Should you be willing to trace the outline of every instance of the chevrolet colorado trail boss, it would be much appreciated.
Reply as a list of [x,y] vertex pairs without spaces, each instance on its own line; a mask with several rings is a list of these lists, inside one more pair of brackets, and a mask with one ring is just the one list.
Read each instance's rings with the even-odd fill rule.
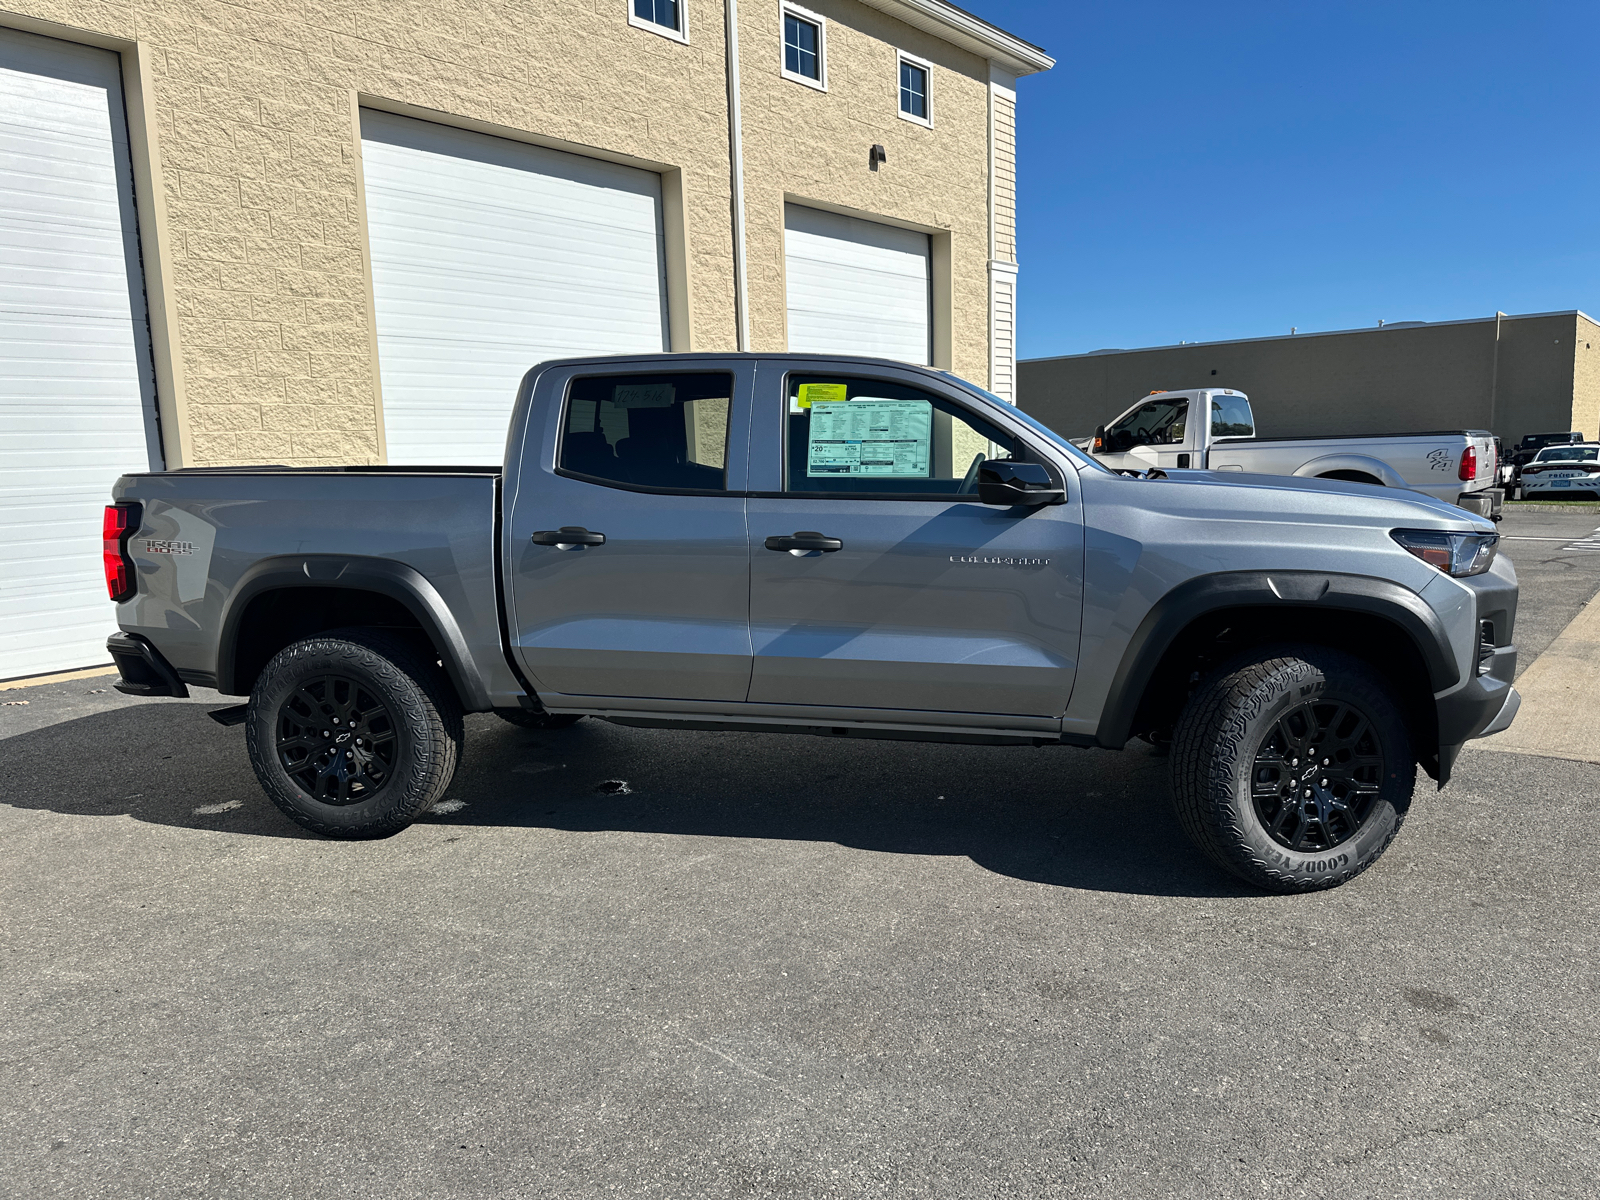
[[690,354],[544,362],[525,375],[512,413],[504,467],[201,468],[124,476],[106,513],[105,568],[121,631],[109,640],[125,693],[186,696],[189,683],[250,699],[217,717],[244,723],[249,757],[265,792],[295,822],[330,837],[379,837],[405,828],[444,795],[461,750],[464,711],[493,712],[516,724],[554,730],[588,715],[627,725],[1120,749],[1136,735],[1170,749],[1173,797],[1182,826],[1213,862],[1264,889],[1299,891],[1335,886],[1370,866],[1394,837],[1411,801],[1418,765],[1442,786],[1463,743],[1511,723],[1517,581],[1489,521],[1415,492],[1301,478],[1213,472],[1115,473],[990,393],[938,371],[865,358]]

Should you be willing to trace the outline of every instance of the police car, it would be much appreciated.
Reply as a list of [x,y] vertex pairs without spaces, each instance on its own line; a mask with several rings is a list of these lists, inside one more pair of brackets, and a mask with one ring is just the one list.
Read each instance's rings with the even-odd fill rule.
[[1549,446],[1539,452],[1533,460],[1522,468],[1520,478],[1524,499],[1551,498],[1600,499],[1600,443]]

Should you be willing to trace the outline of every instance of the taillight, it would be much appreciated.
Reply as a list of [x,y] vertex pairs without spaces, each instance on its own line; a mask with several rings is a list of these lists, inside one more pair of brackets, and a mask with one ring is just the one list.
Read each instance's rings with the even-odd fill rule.
[[142,509],[138,503],[124,502],[105,507],[103,523],[103,565],[108,593],[112,601],[121,602],[131,597],[136,590],[136,578],[133,564],[127,550],[127,542],[140,526],[142,519]]
[[1458,474],[1458,478],[1462,481],[1471,481],[1477,478],[1477,457],[1475,448],[1469,444],[1462,452]]

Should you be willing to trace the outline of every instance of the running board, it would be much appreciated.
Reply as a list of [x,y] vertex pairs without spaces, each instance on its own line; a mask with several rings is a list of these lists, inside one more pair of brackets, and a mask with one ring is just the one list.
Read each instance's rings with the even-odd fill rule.
[[1097,745],[1093,738],[1070,734],[1050,736],[1030,731],[991,730],[966,727],[920,727],[860,722],[848,724],[805,724],[782,718],[743,718],[669,717],[658,714],[618,713],[614,711],[594,711],[587,715],[626,727],[735,732],[778,733],[830,737],[984,745],[1031,746],[1074,745],[1088,748]]

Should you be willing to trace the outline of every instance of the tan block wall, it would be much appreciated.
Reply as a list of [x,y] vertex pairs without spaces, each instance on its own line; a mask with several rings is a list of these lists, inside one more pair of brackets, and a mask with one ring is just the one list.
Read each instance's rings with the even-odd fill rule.
[[[1019,362],[1019,405],[1070,438],[1087,436],[1152,390],[1233,387],[1250,395],[1261,436],[1398,433],[1447,428],[1489,428],[1509,442],[1528,433],[1562,428],[1574,404],[1573,350],[1574,318],[1568,314],[1503,319],[1497,369],[1493,320],[1150,349]],[[1490,416],[1491,388],[1494,393],[1494,420]]]
[[[193,464],[371,462],[380,456],[377,381],[361,217],[356,96],[419,109],[682,170],[687,273],[694,349],[732,349],[735,341],[722,4],[688,0],[689,46],[627,25],[627,0],[569,0],[537,4],[492,0],[443,5],[422,0],[10,0],[24,16],[147,46],[166,208],[167,279],[174,298]],[[849,0],[817,0],[829,21],[830,94],[819,94],[778,77],[781,40],[776,0],[741,5],[754,346],[767,351],[785,346],[781,198],[786,191],[950,231],[956,251],[956,368],[982,381],[987,371],[985,63]],[[897,118],[896,44],[933,61],[937,129],[929,132]],[[867,147],[877,141],[890,148],[887,170],[867,172]]]
[[1576,319],[1574,343],[1574,367],[1573,392],[1570,429],[1581,430],[1589,440],[1600,440],[1600,325],[1581,314]]
[[[982,384],[988,379],[988,62],[851,0],[811,0],[804,6],[827,20],[827,93],[781,77],[782,46],[777,3],[740,4],[740,39],[752,349],[771,352],[787,349],[783,218],[784,197],[869,217],[877,215],[950,237],[954,323],[951,363],[935,363]],[[931,129],[898,117],[898,48],[930,62]],[[888,161],[874,173],[867,161],[872,144],[884,145]]]

